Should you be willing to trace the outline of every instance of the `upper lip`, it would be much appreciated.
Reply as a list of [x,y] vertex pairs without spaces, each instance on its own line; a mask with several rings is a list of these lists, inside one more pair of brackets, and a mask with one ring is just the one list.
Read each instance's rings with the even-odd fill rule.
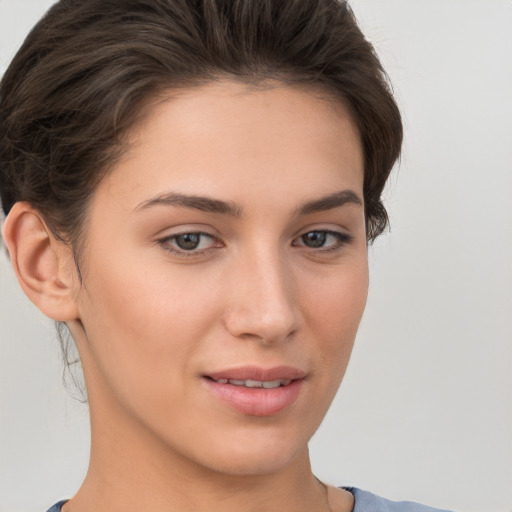
[[306,372],[297,368],[286,366],[278,366],[270,368],[263,368],[255,366],[245,366],[217,371],[204,375],[214,380],[224,379],[243,380],[265,381],[286,380],[295,380],[304,378],[306,376]]

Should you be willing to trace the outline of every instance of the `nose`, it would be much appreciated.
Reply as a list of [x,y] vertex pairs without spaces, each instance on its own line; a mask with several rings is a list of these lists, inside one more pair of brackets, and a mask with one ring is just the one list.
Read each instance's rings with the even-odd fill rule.
[[230,273],[230,295],[227,309],[225,313],[225,326],[231,335],[240,338],[255,339],[266,344],[273,344],[286,340],[300,328],[302,318],[294,284],[293,270],[277,250],[269,251],[261,250],[237,261]]

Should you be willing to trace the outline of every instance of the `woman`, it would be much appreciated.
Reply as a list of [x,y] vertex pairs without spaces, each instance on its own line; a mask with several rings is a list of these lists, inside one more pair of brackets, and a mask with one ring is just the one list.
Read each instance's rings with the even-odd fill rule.
[[386,228],[387,216],[379,196],[399,154],[402,135],[400,116],[374,52],[359,30],[348,5],[331,0],[259,1],[111,0],[61,0],[34,29],[4,75],[0,91],[0,181],[2,204],[6,216],[3,233],[14,270],[25,293],[45,315],[68,327],[79,350],[91,413],[91,457],[88,475],[75,497],[52,507],[51,511],[123,510],[366,511],[370,510],[425,511],[433,509],[409,503],[396,504],[357,489],[338,489],[319,482],[311,472],[307,444],[326,413],[345,371],[367,295],[367,245]]

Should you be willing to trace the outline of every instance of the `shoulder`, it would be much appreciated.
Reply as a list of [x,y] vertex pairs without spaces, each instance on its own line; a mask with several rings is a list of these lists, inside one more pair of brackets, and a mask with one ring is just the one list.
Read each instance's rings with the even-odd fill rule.
[[353,512],[449,512],[444,510],[435,509],[427,506],[412,502],[398,502],[389,500],[375,495],[367,491],[355,488],[348,487],[344,488],[354,496],[355,503]]
[[61,501],[52,506],[47,512],[61,512],[61,509],[63,505],[68,501],[66,500],[62,500],[64,501]]

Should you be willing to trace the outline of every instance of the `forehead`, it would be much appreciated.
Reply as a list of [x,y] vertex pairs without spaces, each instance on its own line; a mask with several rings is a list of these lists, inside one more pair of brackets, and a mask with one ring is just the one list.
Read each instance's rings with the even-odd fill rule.
[[171,189],[186,193],[213,193],[217,196],[245,196],[248,192],[266,194],[281,188],[281,192],[304,194],[307,188],[318,187],[321,194],[328,193],[332,187],[362,188],[363,172],[363,160],[360,137],[350,116],[343,104],[318,91],[272,83],[257,87],[230,81],[221,81],[187,90],[174,91],[149,103],[143,118],[129,136],[129,151],[108,177],[103,187],[112,193],[118,192],[129,200]]

